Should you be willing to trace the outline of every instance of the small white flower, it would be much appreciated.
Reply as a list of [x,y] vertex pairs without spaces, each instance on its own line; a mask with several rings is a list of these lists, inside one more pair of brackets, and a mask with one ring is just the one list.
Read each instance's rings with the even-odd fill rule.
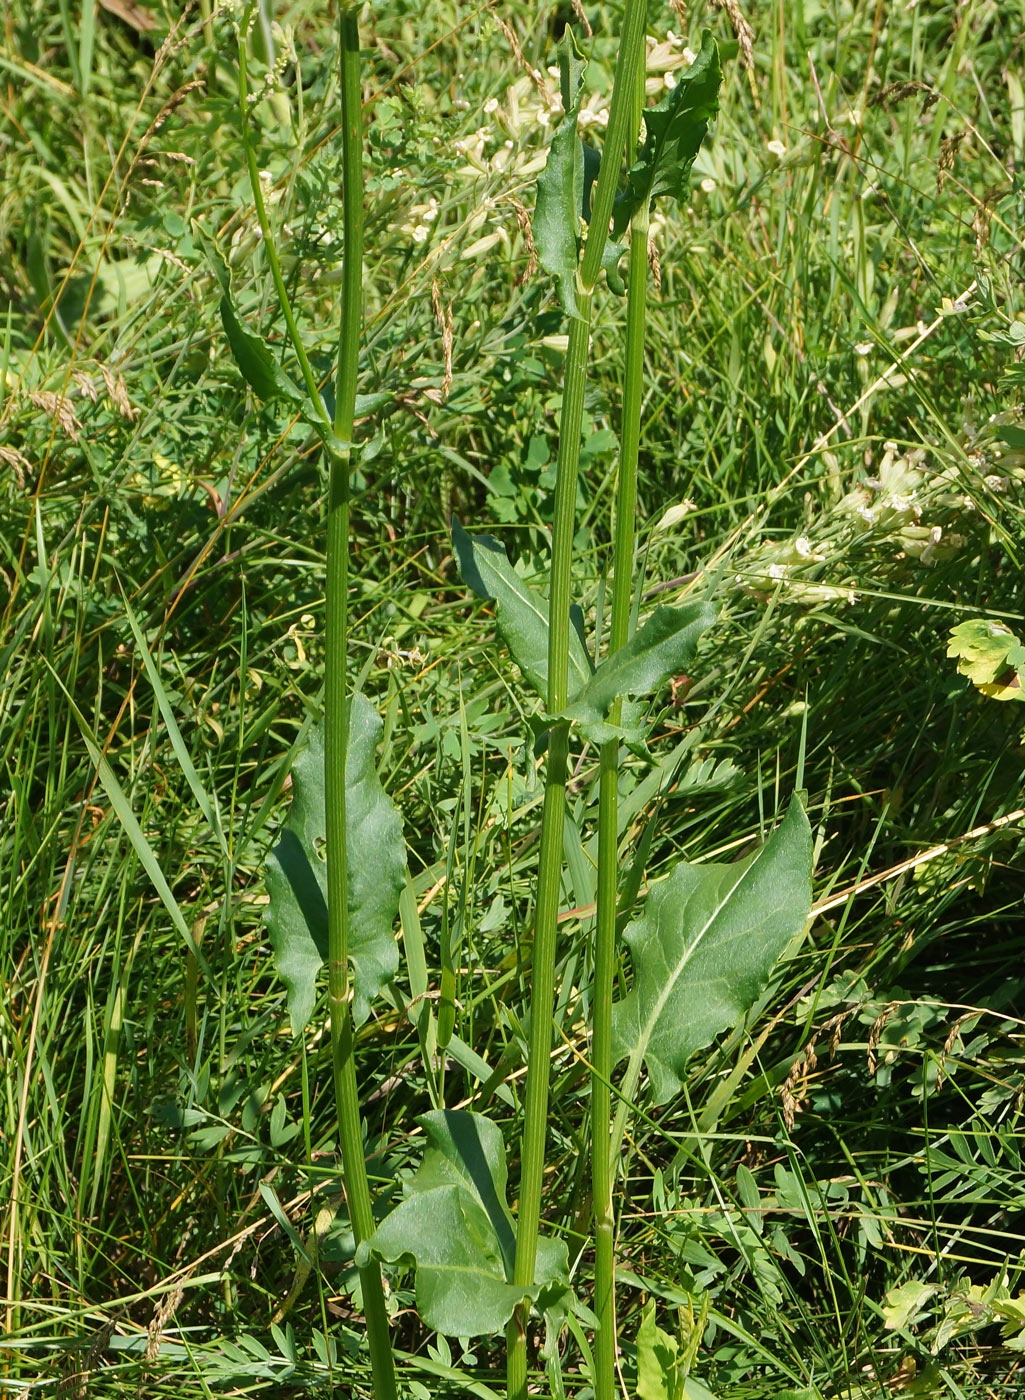
[[767,144],[767,149],[769,153],[781,160],[785,155],[787,150],[786,145],[777,139],[772,139]]
[[671,90],[675,88],[677,80],[674,73],[670,70],[665,72],[663,79],[664,84],[667,90]]
[[700,183],[700,188],[704,193],[709,194],[713,192],[717,188],[717,184],[714,178],[710,177],[704,177]]
[[684,46],[682,53],[682,57],[684,61],[684,65],[688,67],[693,65],[697,58],[698,54],[688,46]]
[[859,356],[863,357],[868,355],[873,349],[873,344],[870,342],[860,342],[854,345],[855,353]]
[[483,110],[486,115],[492,115],[498,111],[500,104],[496,98],[492,97],[485,101]]

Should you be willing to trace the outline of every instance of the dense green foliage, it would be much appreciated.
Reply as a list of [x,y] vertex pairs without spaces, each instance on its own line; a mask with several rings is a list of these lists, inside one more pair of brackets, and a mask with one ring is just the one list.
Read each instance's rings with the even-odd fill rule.
[[[1022,1226],[1021,727],[1018,708],[975,690],[946,652],[954,625],[986,617],[1022,636],[1024,121],[1018,8],[984,0],[907,7],[809,1],[747,7],[712,135],[696,157],[687,207],[654,214],[640,474],[641,612],[694,609],[695,574],[713,592],[718,618],[686,641],[695,663],[658,690],[653,737],[624,745],[619,807],[626,893],[666,891],[669,865],[699,890],[756,849],[800,789],[812,824],[818,913],[801,948],[778,967],[746,1024],[694,1057],[630,1124],[618,1240],[621,1370],[626,1395],[821,1400],[1018,1395],[1025,1330]],[[320,1015],[293,1039],[287,990],[271,964],[264,865],[288,825],[292,766],[322,715],[325,467],[321,435],[295,411],[300,380],[253,215],[229,20],[145,3],[40,6],[11,0],[1,41],[0,424],[1,1053],[7,1070],[0,1133],[0,1389],[181,1396],[369,1390],[352,1236],[340,1198],[329,1048]],[[530,696],[496,637],[504,606],[468,600],[465,524],[487,593],[546,585],[565,316],[527,236],[535,182],[559,115],[556,47],[572,11],[399,2],[362,15],[367,143],[365,305],[353,490],[353,675],[384,720],[375,764],[408,842],[398,981],[356,1033],[371,1177],[384,1206],[411,1203],[445,1140],[463,1124],[440,1110],[484,1110],[517,1143],[531,974],[530,921],[542,793]],[[314,7],[295,6],[252,35],[250,123],[288,291],[331,416],[341,213],[335,25]],[[598,756],[583,735],[572,746],[543,1232],[585,1298],[591,1270],[586,1135]],[[624,304],[601,283],[584,417],[573,584],[589,637],[607,630],[608,517],[616,465]],[[409,1396],[492,1395],[501,1339],[442,1339],[413,1312],[413,1272],[388,1274],[400,1383]],[[665,107],[707,24],[730,52],[728,12],[689,6],[686,24],[651,0],[647,103]],[[585,4],[593,29],[578,123],[600,145],[621,13]],[[559,1339],[536,1335],[547,1394],[588,1395],[586,1315],[572,1312]],[[628,1003],[644,926],[620,947],[618,1002]],[[499,1293],[509,1225],[505,1197],[490,1212]],[[514,1207],[520,1162],[487,1144]],[[250,353],[269,397],[253,396],[236,363]]]

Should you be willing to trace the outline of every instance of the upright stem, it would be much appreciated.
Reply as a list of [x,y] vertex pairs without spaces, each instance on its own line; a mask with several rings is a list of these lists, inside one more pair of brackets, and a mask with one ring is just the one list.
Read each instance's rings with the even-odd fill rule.
[[[646,0],[627,0],[605,145],[592,205],[592,216],[578,277],[578,315],[571,320],[563,392],[554,516],[549,614],[548,711],[556,715],[568,702],[571,577],[575,505],[593,297],[600,270],[631,114],[633,77],[643,56]],[[567,726],[555,724],[550,733],[546,771],[532,965],[530,1033],[514,1282],[525,1289],[534,1283],[546,1142],[557,930],[562,875],[568,738]],[[517,1308],[507,1330],[508,1367],[507,1392],[511,1400],[525,1400],[527,1392],[526,1334],[529,1306],[525,1301]]]
[[[602,746],[600,754],[597,899],[592,1016],[591,1136],[592,1195],[595,1224],[595,1264],[594,1309],[598,1321],[594,1352],[594,1400],[615,1400],[616,1319],[614,1253],[613,1165],[610,1148],[612,1048],[611,1040],[618,883],[618,805],[619,743],[613,738]],[[641,412],[647,264],[648,212],[646,205],[636,211],[631,223],[625,368],[619,472],[614,517],[614,567],[612,612],[608,655],[616,653],[628,640],[632,605],[638,458]],[[639,122],[644,74],[641,66],[635,83],[636,109],[635,132]],[[620,724],[622,705],[617,699],[610,715],[612,725]]]
[[[363,218],[362,187],[363,152],[357,7],[343,7],[340,14],[341,86],[343,161],[343,272],[334,423],[335,443],[331,449],[327,544],[325,764],[328,907],[328,964],[331,1037],[337,1122],[350,1218],[357,1244],[374,1233],[374,1219],[365,1159],[354,1055],[354,1033],[349,1000],[346,770],[349,734],[349,702],[347,684],[349,556],[349,477],[362,305]],[[376,1400],[395,1400],[396,1385],[389,1327],[379,1263],[371,1262],[359,1268]]]

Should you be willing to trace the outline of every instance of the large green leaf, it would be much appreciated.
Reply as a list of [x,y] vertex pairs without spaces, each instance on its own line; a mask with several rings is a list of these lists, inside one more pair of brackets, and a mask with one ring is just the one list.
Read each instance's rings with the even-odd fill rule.
[[421,1165],[408,1185],[406,1197],[357,1251],[358,1264],[374,1257],[389,1262],[414,1261],[416,1297],[419,1314],[427,1326],[446,1335],[465,1336],[500,1333],[524,1295],[552,1306],[568,1290],[568,1256],[564,1242],[539,1238],[534,1286],[525,1290],[512,1282],[516,1235],[506,1200],[507,1168],[501,1130],[484,1116],[460,1110],[436,1110],[419,1118],[429,1141]]
[[[461,576],[469,587],[480,597],[495,602],[498,627],[514,658],[528,680],[543,700],[547,700],[549,611],[547,601],[524,583],[508,560],[504,546],[490,535],[468,535],[457,520],[453,520],[453,544]],[[574,698],[591,677],[593,668],[583,637],[583,616],[575,605],[571,613],[569,673],[569,694]]]
[[624,936],[632,954],[633,982],[629,994],[612,1008],[615,1061],[631,1056],[631,1067],[646,1063],[655,1103],[665,1102],[680,1089],[688,1059],[721,1032],[738,1025],[758,997],[776,960],[804,928],[810,911],[812,858],[810,825],[799,801],[795,796],[783,821],[756,854],[732,864],[680,865],[650,893],[642,916],[627,927]]
[[560,52],[560,63],[564,116],[554,133],[545,166],[538,179],[532,233],[541,266],[556,279],[565,310],[571,315],[577,315],[576,281],[580,224],[584,198],[584,152],[577,130],[582,78],[584,66],[571,29],[567,28]]
[[585,734],[599,742],[605,737],[602,720],[616,700],[629,695],[637,696],[653,694],[668,678],[679,674],[693,659],[699,637],[715,619],[715,610],[706,603],[692,603],[680,608],[660,607],[621,649],[601,663],[568,708],[557,717],[578,723]]
[[704,31],[699,55],[689,69],[677,70],[675,85],[659,104],[643,112],[646,136],[640,155],[628,173],[628,189],[615,205],[612,236],[619,238],[636,210],[664,195],[680,201],[684,198],[691,169],[712,118],[718,110],[718,96],[722,75],[717,46],[711,35]]
[[[405,881],[405,850],[399,814],[380,784],[373,759],[382,721],[366,696],[355,694],[351,699],[346,781],[347,819],[347,868],[349,887],[349,954],[353,975],[353,1015],[357,1026],[368,1018],[371,1001],[392,978],[398,967],[398,953],[393,931],[399,897]],[[277,969],[288,990],[288,1004],[293,1034],[307,1025],[315,1007],[317,974],[327,955],[328,927],[323,732],[318,728],[292,769],[293,799],[288,821],[267,861],[266,880],[270,900],[266,920]]]

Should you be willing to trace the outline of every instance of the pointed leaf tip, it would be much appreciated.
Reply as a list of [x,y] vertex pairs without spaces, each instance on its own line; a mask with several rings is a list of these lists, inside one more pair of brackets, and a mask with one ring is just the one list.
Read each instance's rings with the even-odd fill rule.
[[652,889],[641,917],[628,926],[624,936],[630,950],[634,978],[629,993],[613,1007],[614,1054],[617,1062],[628,1055],[640,1057],[647,1066],[655,1103],[663,1103],[680,1090],[689,1058],[725,1030],[738,1026],[758,997],[779,957],[806,926],[811,903],[812,844],[809,823],[799,800],[794,797],[783,820],[756,854],[734,864],[677,865],[670,876]]

